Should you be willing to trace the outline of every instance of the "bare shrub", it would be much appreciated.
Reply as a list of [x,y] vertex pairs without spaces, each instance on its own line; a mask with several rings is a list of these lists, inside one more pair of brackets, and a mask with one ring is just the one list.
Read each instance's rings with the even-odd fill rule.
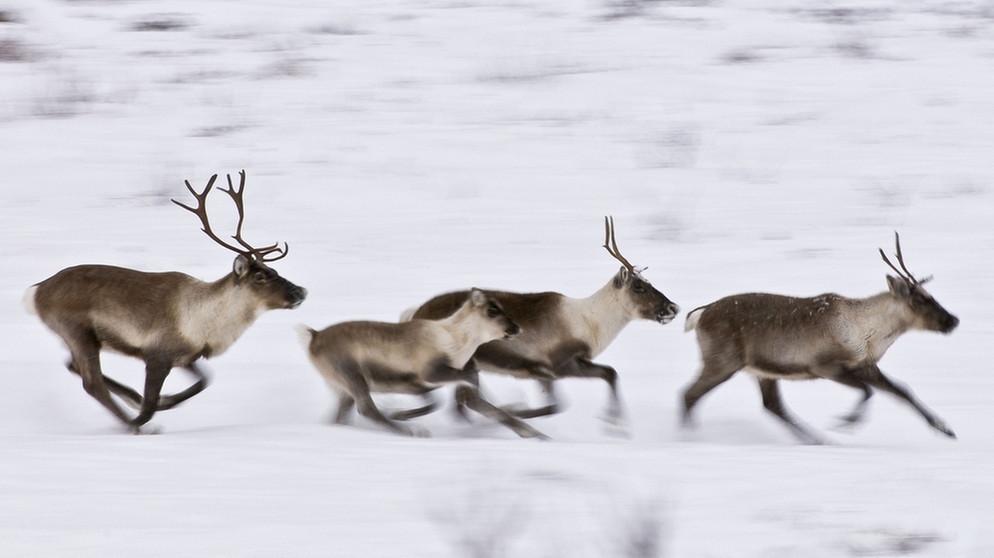
[[129,29],[133,31],[146,32],[163,32],[185,30],[190,26],[189,21],[184,16],[173,14],[152,14],[137,20],[130,25]]
[[666,529],[662,502],[656,499],[636,499],[626,505],[623,509],[619,505],[619,511],[616,515],[619,523],[617,530],[615,555],[626,558],[661,558],[665,555]]
[[21,21],[17,14],[12,11],[0,9],[0,24],[5,23],[20,23]]
[[0,38],[0,62],[29,62],[37,59],[37,54],[24,42],[20,40],[12,38]]
[[84,106],[93,102],[95,97],[91,84],[81,79],[71,71],[67,72],[58,68],[51,71],[49,79],[42,86],[41,90],[36,92],[32,100],[31,114],[39,117],[58,118],[74,116],[83,112]]
[[869,59],[875,57],[875,52],[871,46],[865,41],[857,39],[850,39],[837,42],[831,48],[843,56],[860,59]]
[[438,524],[457,551],[458,556],[469,558],[499,558],[510,555],[509,549],[527,518],[527,512],[517,498],[517,493],[506,486],[499,486],[493,482],[485,482],[483,486],[473,485],[463,493],[441,501],[429,510],[429,516]]
[[730,51],[721,57],[722,62],[730,64],[738,64],[758,62],[763,58],[753,50],[745,49],[743,48]]
[[349,24],[331,23],[327,23],[309,29],[310,32],[316,34],[322,34],[340,36],[354,36],[367,34],[365,32]]

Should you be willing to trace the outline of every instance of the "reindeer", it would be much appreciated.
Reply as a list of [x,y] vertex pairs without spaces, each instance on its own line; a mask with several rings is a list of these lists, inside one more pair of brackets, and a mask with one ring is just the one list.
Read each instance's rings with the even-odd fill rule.
[[942,307],[922,286],[932,278],[918,279],[907,269],[902,255],[899,236],[895,233],[898,269],[880,249],[880,255],[897,276],[887,275],[888,291],[868,298],[855,299],[829,293],[811,298],[800,298],[756,293],[733,295],[693,310],[687,316],[686,331],[695,330],[704,365],[698,377],[684,392],[683,424],[691,424],[691,411],[701,397],[743,369],[757,377],[764,407],[782,421],[804,443],[820,443],[820,439],[804,427],[788,413],[781,400],[778,380],[827,379],[861,390],[864,395],[852,411],[841,419],[845,425],[855,425],[861,421],[874,388],[888,392],[909,403],[934,429],[953,439],[955,433],[938,417],[915,398],[911,391],[884,375],[877,364],[894,341],[908,330],[930,330],[947,334],[957,327],[959,320]]
[[[240,171],[241,183],[236,191],[229,176],[227,193],[235,203],[238,219],[234,246],[222,240],[211,229],[205,203],[218,175],[214,174],[201,194],[186,181],[186,185],[199,204],[196,208],[171,200],[200,218],[205,233],[218,244],[236,253],[232,272],[214,282],[205,282],[179,272],[152,273],[105,265],[83,265],[67,268],[28,289],[24,302],[50,329],[63,339],[70,352],[69,370],[81,377],[85,390],[136,434],[158,411],[172,408],[206,388],[209,379],[197,364],[198,359],[221,355],[265,310],[300,306],[306,295],[306,290],[281,277],[267,264],[287,256],[288,246],[271,245],[256,249],[241,238],[244,216],[243,195],[246,172]],[[146,367],[143,394],[104,375],[99,362],[100,350],[109,350],[144,360]],[[196,377],[196,382],[184,391],[167,395],[161,394],[163,383],[173,367],[182,367]],[[112,397],[112,392],[140,411],[130,418]]]
[[[436,407],[433,401],[421,408],[398,412],[389,418],[376,407],[371,394],[375,392],[414,394],[429,398],[430,392],[448,383],[474,383],[475,377],[462,370],[480,344],[494,340],[513,338],[521,329],[506,315],[498,302],[482,291],[473,288],[468,298],[453,315],[439,320],[416,319],[401,323],[358,321],[337,324],[320,331],[301,325],[300,331],[310,359],[332,389],[338,394],[339,404],[334,421],[339,424],[346,423],[351,410],[357,405],[359,414],[396,433],[414,436],[426,436],[427,431],[398,424],[395,420],[406,420],[429,413]],[[475,389],[464,393],[460,402],[504,424],[523,437],[545,437],[541,433],[483,400]]]
[[[554,389],[555,380],[570,377],[587,377],[600,378],[607,382],[610,390],[609,404],[605,417],[610,423],[619,424],[624,420],[617,384],[617,371],[609,366],[593,362],[594,357],[603,352],[629,322],[641,318],[668,324],[677,314],[680,308],[651,285],[641,272],[621,255],[615,238],[613,218],[605,217],[605,250],[623,265],[607,284],[587,298],[571,298],[556,292],[529,293],[525,294],[500,291],[485,291],[502,305],[510,317],[523,328],[522,334],[508,341],[486,343],[477,349],[469,366],[474,373],[481,367],[490,371],[538,381],[546,396],[546,406],[514,411],[514,415],[522,419],[558,413],[559,405]],[[426,302],[409,315],[414,318],[438,319],[450,315],[468,296],[466,290],[440,295]]]

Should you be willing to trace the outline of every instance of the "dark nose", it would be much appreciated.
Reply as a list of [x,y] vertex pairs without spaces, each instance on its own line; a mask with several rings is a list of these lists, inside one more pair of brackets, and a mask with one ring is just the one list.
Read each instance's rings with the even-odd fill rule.
[[307,293],[307,289],[297,286],[293,286],[288,293],[288,308],[294,308],[300,305],[306,297]]
[[514,336],[520,333],[521,329],[517,324],[511,324],[505,331],[505,336],[510,337]]
[[959,320],[956,316],[949,314],[947,318],[944,321],[942,333],[949,333],[953,331],[959,324]]
[[666,308],[657,314],[657,319],[660,323],[664,324],[668,323],[674,319],[679,312],[679,306],[674,303],[670,303]]

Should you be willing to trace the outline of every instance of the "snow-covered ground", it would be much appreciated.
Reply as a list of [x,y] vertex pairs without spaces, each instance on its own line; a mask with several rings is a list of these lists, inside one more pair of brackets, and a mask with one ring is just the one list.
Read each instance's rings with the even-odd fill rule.
[[[808,557],[875,556],[984,557],[994,555],[994,382],[987,350],[994,328],[994,302],[987,277],[994,253],[994,5],[988,0],[745,1],[473,0],[342,1],[188,0],[130,1],[0,0],[0,212],[6,269],[0,278],[0,556],[533,556]],[[447,410],[418,420],[434,437],[413,440],[382,432],[360,418],[351,428],[328,425],[333,399],[298,344],[293,328],[300,321],[316,327],[355,318],[388,320],[440,291],[475,286],[587,296],[607,282],[618,266],[601,247],[604,215],[615,215],[621,251],[685,311],[725,295],[746,291],[867,296],[884,290],[886,267],[875,250],[893,251],[893,231],[899,230],[910,269],[935,278],[929,290],[963,322],[951,336],[909,332],[880,362],[884,370],[907,384],[960,435],[952,442],[932,431],[911,409],[885,394],[873,399],[869,421],[851,434],[829,429],[858,399],[855,391],[823,381],[784,386],[789,408],[831,440],[826,446],[801,446],[762,408],[755,382],[743,374],[713,392],[696,408],[700,427],[690,435],[678,428],[678,397],[699,366],[696,344],[681,324],[632,323],[598,360],[618,368],[632,436],[611,436],[598,419],[608,394],[601,381],[562,381],[566,412],[530,422],[554,441],[530,441],[479,420],[467,425]],[[255,242],[287,241],[292,252],[276,269],[311,293],[299,310],[268,312],[225,354],[209,362],[215,381],[205,393],[153,419],[161,435],[129,436],[62,366],[67,356],[58,339],[21,308],[23,290],[69,264],[104,263],[218,279],[230,269],[231,257],[199,232],[197,220],[168,201],[185,197],[184,178],[201,187],[211,174],[248,172],[246,237]],[[501,404],[541,400],[533,384],[485,375],[485,388]],[[108,374],[138,385],[140,362],[107,355]],[[637,541],[659,543],[659,552],[632,550]],[[189,380],[180,371],[167,387],[178,390]],[[402,398],[381,398],[385,407],[408,404]]]

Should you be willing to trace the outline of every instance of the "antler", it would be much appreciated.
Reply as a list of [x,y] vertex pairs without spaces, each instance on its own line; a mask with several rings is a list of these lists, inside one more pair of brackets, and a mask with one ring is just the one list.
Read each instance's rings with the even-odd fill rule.
[[[234,201],[238,214],[238,220],[236,234],[231,237],[243,248],[234,246],[224,241],[215,234],[210,225],[206,207],[206,199],[214,184],[218,175],[214,174],[209,180],[207,185],[203,192],[199,193],[185,180],[185,185],[198,202],[197,208],[193,208],[173,199],[171,201],[181,207],[197,215],[203,226],[202,231],[220,245],[228,249],[244,256],[253,258],[261,262],[271,262],[284,258],[288,253],[288,245],[284,242],[284,247],[280,248],[278,243],[258,248],[253,247],[242,238],[242,228],[244,220],[244,213],[243,194],[246,175],[243,169],[240,173],[240,187],[236,190],[233,185],[231,176],[227,175],[229,187],[221,190],[229,195]],[[266,257],[274,253],[278,255],[274,257]]]
[[613,216],[605,216],[605,223],[606,237],[604,247],[612,256],[623,264],[631,273],[636,274],[637,272],[632,264],[625,258],[621,254],[618,248],[615,236]]
[[931,280],[931,276],[921,280],[916,278],[908,269],[904,261],[900,243],[899,233],[895,230],[896,254],[896,258],[901,268],[900,270],[889,260],[882,249],[879,249],[879,253],[887,265],[893,270],[903,279],[911,285],[919,285]]

